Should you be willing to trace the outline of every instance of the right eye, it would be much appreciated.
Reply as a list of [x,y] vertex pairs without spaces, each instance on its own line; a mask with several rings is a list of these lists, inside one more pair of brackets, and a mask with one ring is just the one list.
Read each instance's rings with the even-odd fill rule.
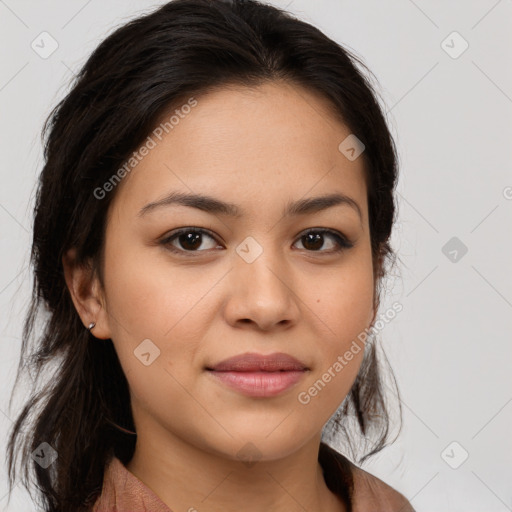
[[[215,238],[204,229],[192,227],[182,228],[173,232],[168,236],[161,240],[159,244],[163,245],[172,252],[191,257],[193,252],[204,252],[204,250],[197,250],[203,243],[203,237],[206,236],[215,242]],[[218,243],[212,244],[212,248],[218,247]],[[175,243],[180,244],[182,248],[176,247]]]

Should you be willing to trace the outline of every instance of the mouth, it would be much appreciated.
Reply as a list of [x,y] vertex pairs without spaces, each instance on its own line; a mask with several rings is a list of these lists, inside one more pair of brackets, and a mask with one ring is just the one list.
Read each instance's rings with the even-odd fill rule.
[[224,360],[213,366],[205,368],[215,379],[219,383],[246,396],[263,398],[276,396],[288,390],[298,383],[310,369],[305,364],[289,355],[282,353],[276,353],[268,355],[263,355],[255,353],[247,353]]

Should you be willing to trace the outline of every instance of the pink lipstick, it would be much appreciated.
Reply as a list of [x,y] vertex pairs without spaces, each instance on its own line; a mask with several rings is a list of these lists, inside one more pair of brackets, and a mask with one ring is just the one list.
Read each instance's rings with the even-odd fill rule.
[[225,360],[206,368],[214,378],[229,387],[247,396],[256,397],[273,397],[289,389],[302,379],[305,374],[309,369],[304,363],[285,353],[276,353],[265,355],[254,353],[245,353]]

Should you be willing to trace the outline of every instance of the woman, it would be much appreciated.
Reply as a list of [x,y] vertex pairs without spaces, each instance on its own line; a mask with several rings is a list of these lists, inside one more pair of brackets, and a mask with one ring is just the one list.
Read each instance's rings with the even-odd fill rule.
[[[31,398],[12,429],[9,447],[9,476],[15,482],[14,454],[20,453],[25,463],[24,483],[34,469],[44,511],[191,510],[404,512],[414,510],[404,496],[326,444],[324,438],[345,434],[348,448],[363,461],[386,446],[389,422],[373,337],[382,278],[392,253],[389,241],[395,214],[393,191],[398,177],[395,147],[370,83],[356,67],[357,59],[317,29],[276,8],[253,1],[175,0],[113,32],[91,55],[66,98],[56,107],[46,124],[45,162],[36,199],[32,257],[35,273],[33,302],[25,323],[22,362],[28,350],[39,308],[49,313],[31,359],[36,370],[59,363],[46,389]],[[29,412],[38,405],[38,413],[28,430]],[[358,430],[347,428],[353,419]]]

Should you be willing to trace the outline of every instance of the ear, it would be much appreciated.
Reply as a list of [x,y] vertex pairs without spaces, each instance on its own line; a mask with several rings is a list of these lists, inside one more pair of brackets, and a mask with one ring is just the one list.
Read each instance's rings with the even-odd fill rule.
[[62,261],[66,283],[75,307],[86,329],[92,321],[95,325],[91,332],[96,338],[105,339],[109,339],[111,334],[104,293],[98,278],[93,271],[91,264],[79,265],[76,262],[76,251],[74,248],[69,250],[63,256]]

